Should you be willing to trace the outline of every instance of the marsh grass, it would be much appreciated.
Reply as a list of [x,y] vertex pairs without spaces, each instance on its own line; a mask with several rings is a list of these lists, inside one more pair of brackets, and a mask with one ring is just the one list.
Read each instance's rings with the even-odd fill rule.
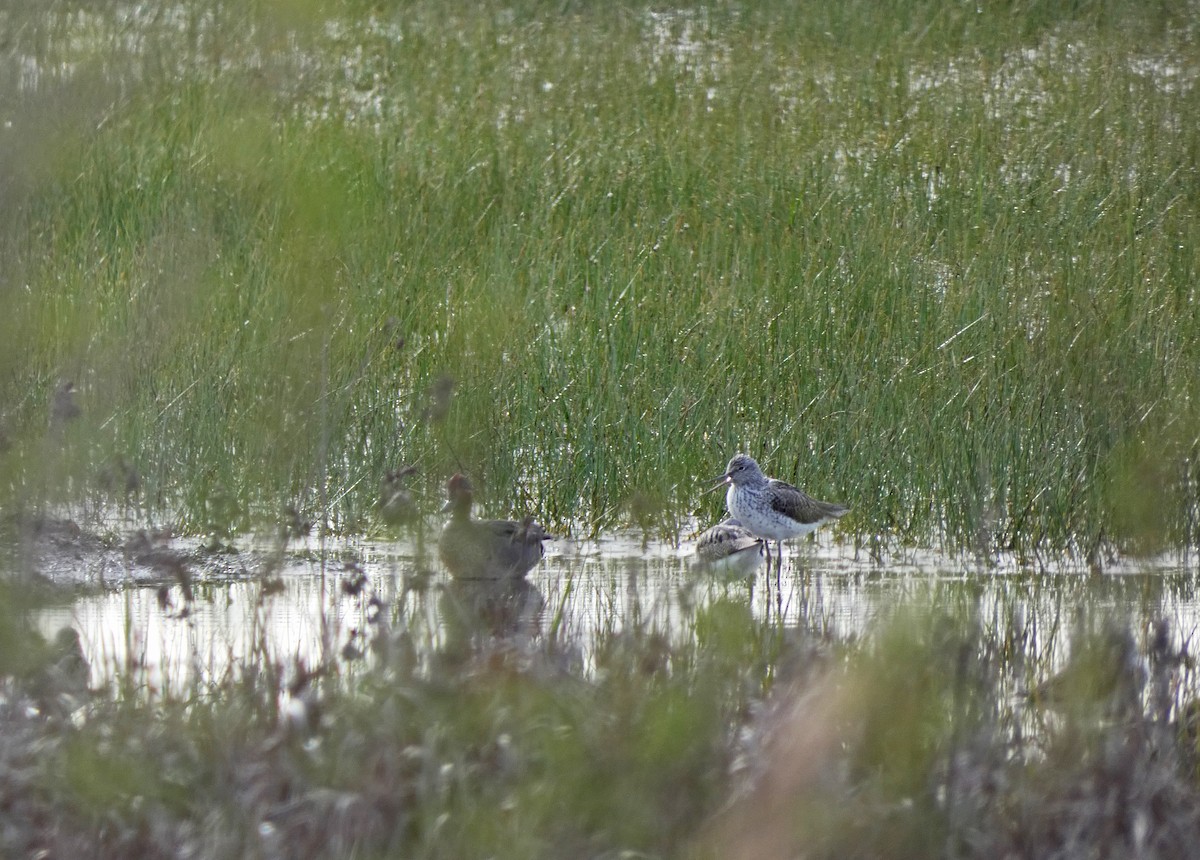
[[[78,499],[111,457],[127,457],[143,477],[142,504],[192,530],[241,529],[291,502],[342,531],[366,528],[379,476],[403,464],[419,464],[431,497],[451,470],[470,471],[498,508],[530,507],[555,528],[594,532],[631,521],[662,535],[676,534],[689,513],[718,514],[699,486],[736,449],[752,450],[771,472],[855,507],[848,534],[877,548],[930,539],[962,551],[1102,555],[1111,545],[1144,553],[1197,543],[1197,284],[1195,24],[1186,4],[1010,4],[985,8],[918,2],[678,7],[427,6],[247,9],[202,3],[155,11],[114,6],[4,9],[15,33],[7,61],[4,314],[5,486],[14,504]],[[83,415],[63,438],[47,442],[47,401],[61,380],[78,384]],[[430,395],[448,374],[454,399],[431,421]]]

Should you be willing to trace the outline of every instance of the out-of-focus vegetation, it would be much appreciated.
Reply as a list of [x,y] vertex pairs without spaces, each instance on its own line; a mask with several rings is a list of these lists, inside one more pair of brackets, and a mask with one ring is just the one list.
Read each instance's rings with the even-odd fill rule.
[[[11,856],[176,857],[651,857],[842,858],[1186,856],[1200,835],[1194,667],[1180,631],[1137,610],[1131,622],[1099,609],[1057,619],[1071,628],[1058,631],[1022,611],[1020,598],[989,607],[961,583],[916,595],[928,609],[893,613],[870,637],[858,640],[823,632],[813,617],[788,628],[756,616],[745,593],[705,602],[677,630],[630,620],[582,635],[548,624],[532,636],[522,620],[528,594],[510,584],[431,589],[415,603],[381,601],[374,585],[346,577],[345,599],[359,602],[367,620],[360,634],[318,665],[250,658],[191,685],[146,689],[138,666],[127,667],[110,689],[87,691],[69,636],[25,651],[38,657],[0,681],[0,849]],[[420,643],[423,600],[455,604],[457,634],[431,650]],[[1121,581],[1099,588],[1076,581],[1063,590],[1095,606],[1121,596]],[[0,633],[37,638],[5,615]]]

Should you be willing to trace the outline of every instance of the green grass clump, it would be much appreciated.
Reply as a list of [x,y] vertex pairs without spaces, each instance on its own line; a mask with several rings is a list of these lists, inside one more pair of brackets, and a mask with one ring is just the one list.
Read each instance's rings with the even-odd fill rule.
[[[366,528],[381,476],[402,463],[420,464],[429,504],[450,471],[468,470],[498,508],[530,507],[553,528],[593,532],[632,521],[669,535],[693,512],[714,518],[720,502],[699,497],[700,482],[745,448],[772,473],[855,508],[845,525],[861,543],[939,542],[951,550],[1098,553],[1112,543],[1142,552],[1198,543],[1197,255],[1195,24],[1182,5],[1117,2],[972,4],[929,2],[705,5],[660,12],[638,6],[426,4],[252,10],[200,2],[176,14],[5,10],[20,22],[10,56],[36,59],[37,77],[10,60],[4,230],[3,484],[12,504],[92,500],[97,472],[119,456],[138,468],[141,503],[193,530],[242,528],[289,502],[346,531]],[[65,427],[48,428],[52,391],[74,380],[83,414]]]

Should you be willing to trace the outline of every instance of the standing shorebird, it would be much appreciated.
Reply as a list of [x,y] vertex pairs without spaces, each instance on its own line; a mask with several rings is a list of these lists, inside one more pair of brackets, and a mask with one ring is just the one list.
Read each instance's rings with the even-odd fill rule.
[[703,532],[698,538],[695,551],[699,561],[709,569],[744,576],[751,574],[763,561],[764,541],[756,536],[736,519],[727,518]]
[[455,474],[447,483],[448,501],[442,511],[452,513],[441,534],[438,544],[440,559],[453,576],[466,579],[518,579],[524,577],[544,556],[543,541],[552,538],[532,517],[525,517],[522,521],[502,520],[476,520],[471,517],[473,489],[468,479],[462,474]]
[[[711,490],[715,490],[727,485],[726,502],[729,514],[757,537],[777,542],[776,570],[780,567],[782,560],[782,542],[811,533],[824,524],[838,519],[850,510],[844,505],[816,500],[801,490],[785,482],[765,476],[756,461],[746,454],[739,453],[729,461],[726,473],[719,477]],[[768,548],[767,559],[770,566],[770,553]]]

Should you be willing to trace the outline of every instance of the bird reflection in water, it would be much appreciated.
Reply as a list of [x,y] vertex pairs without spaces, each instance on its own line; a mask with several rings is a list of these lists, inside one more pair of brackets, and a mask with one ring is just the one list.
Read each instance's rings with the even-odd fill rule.
[[452,579],[441,592],[439,603],[446,643],[441,655],[452,664],[459,664],[475,656],[485,656],[489,661],[522,654],[534,637],[541,633],[546,601],[539,588],[524,578],[494,580]]

